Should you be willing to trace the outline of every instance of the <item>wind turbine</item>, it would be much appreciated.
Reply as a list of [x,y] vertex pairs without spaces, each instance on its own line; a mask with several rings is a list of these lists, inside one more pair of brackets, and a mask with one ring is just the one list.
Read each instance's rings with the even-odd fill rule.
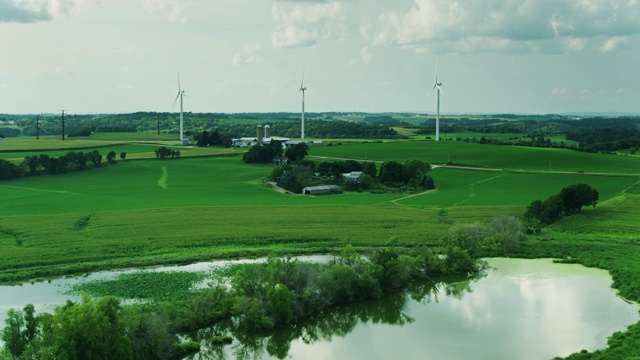
[[305,138],[304,132],[305,126],[305,120],[304,115],[305,117],[305,92],[307,89],[304,85],[304,68],[303,71],[301,83],[301,84],[298,92],[302,92],[302,102],[301,123],[301,139]]
[[436,136],[435,141],[440,141],[439,130],[439,124],[440,102],[440,93],[443,92],[441,88],[442,84],[441,82],[438,82],[438,59],[436,63],[435,83],[431,90],[429,92],[427,96],[435,89],[436,89],[437,93],[437,102],[436,123]]
[[178,90],[177,95],[174,101],[173,105],[174,107],[176,102],[180,97],[180,145],[184,145],[183,128],[183,96],[186,96],[185,91],[181,89],[179,73],[178,74]]

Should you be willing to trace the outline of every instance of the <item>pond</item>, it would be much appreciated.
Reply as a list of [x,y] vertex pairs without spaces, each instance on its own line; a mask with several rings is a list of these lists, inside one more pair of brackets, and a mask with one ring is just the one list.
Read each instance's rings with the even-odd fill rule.
[[[226,346],[207,346],[208,330],[199,333],[204,347],[198,359],[223,358],[386,359],[390,358],[417,359],[431,358],[436,359],[484,358],[499,359],[547,359],[556,356],[564,356],[582,349],[593,350],[606,347],[607,337],[640,320],[638,306],[624,301],[610,288],[611,279],[606,271],[574,265],[552,263],[549,259],[526,260],[518,259],[487,259],[491,268],[484,277],[470,281],[458,281],[417,286],[379,301],[339,307],[327,313],[317,315],[287,330],[256,334],[234,334],[234,343]],[[0,324],[4,324],[4,318],[9,308],[21,308],[28,303],[34,303],[39,311],[48,310],[72,297],[60,294],[73,282],[112,277],[121,272],[102,272],[79,278],[58,279],[50,282],[0,287]],[[208,263],[185,267],[159,268],[154,271],[180,270],[201,271],[209,269],[212,265]]]

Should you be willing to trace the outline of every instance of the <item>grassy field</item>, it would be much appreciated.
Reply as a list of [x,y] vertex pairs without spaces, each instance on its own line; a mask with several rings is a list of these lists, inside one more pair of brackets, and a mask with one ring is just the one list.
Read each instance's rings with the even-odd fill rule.
[[118,159],[121,152],[127,152],[127,159],[147,159],[154,158],[156,149],[163,146],[176,150],[180,150],[182,157],[199,156],[209,156],[229,154],[241,154],[243,150],[236,149],[185,147],[178,146],[174,140],[166,140],[166,136],[158,139],[156,135],[148,136],[143,135],[136,138],[126,133],[124,134],[98,134],[90,138],[75,138],[63,141],[58,138],[48,138],[37,141],[33,139],[19,138],[10,138],[0,143],[0,159],[8,160],[19,163],[27,156],[39,155],[45,153],[51,156],[61,156],[70,151],[76,151],[89,152],[97,149],[104,157],[111,151],[115,151]]
[[340,145],[312,147],[309,155],[344,158],[351,158],[360,160],[401,161],[417,158],[432,164],[452,163],[473,166],[483,168],[530,171],[555,171],[574,172],[583,171],[587,173],[618,173],[640,175],[640,157],[588,153],[562,149],[488,145],[460,142],[406,141],[392,143],[394,144],[369,142],[365,143],[347,143]]
[[[40,176],[0,182],[0,283],[109,269],[164,264],[184,263],[219,258],[260,256],[270,252],[298,254],[325,252],[348,243],[358,248],[383,245],[392,238],[401,246],[436,245],[454,223],[486,222],[499,215],[521,215],[529,202],[558,193],[562,187],[576,183],[588,183],[600,192],[598,207],[584,209],[581,214],[568,217],[546,229],[542,235],[530,237],[520,257],[553,257],[609,270],[623,297],[640,301],[640,245],[637,221],[640,216],[639,157],[593,154],[565,150],[484,145],[459,142],[404,141],[400,142],[358,142],[329,146],[314,146],[310,151],[316,161],[344,158],[365,159],[378,162],[419,158],[433,164],[453,163],[477,168],[442,166],[431,171],[437,190],[412,194],[377,194],[349,192],[338,195],[313,197],[279,193],[262,183],[273,167],[242,164],[240,156],[210,156],[242,154],[242,150],[224,149],[181,149],[183,159],[125,161],[95,169],[52,176]],[[101,153],[127,151],[127,158],[148,158],[159,144],[149,145],[118,139],[113,143],[106,139],[78,140],[86,151],[102,143]],[[0,157],[25,155],[33,144],[4,142],[14,150],[0,153]],[[46,153],[65,154],[67,145],[53,139]]]

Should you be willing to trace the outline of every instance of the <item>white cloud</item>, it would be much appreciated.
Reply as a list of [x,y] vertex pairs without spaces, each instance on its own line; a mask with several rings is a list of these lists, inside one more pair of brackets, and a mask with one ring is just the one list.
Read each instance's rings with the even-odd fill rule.
[[232,61],[234,65],[238,65],[259,63],[261,60],[257,54],[260,49],[260,43],[250,43],[245,45],[244,44],[242,51],[234,55],[233,61]]
[[565,95],[570,92],[569,91],[567,88],[555,88],[551,91],[551,95],[556,96]]
[[609,1],[595,0],[568,1],[560,0],[499,0],[487,1],[465,0],[456,1],[444,0],[415,0],[412,8],[405,12],[391,11],[380,14],[375,25],[361,26],[361,34],[373,45],[393,45],[407,47],[429,47],[437,51],[458,52],[485,51],[506,52],[573,52],[587,49],[588,39],[607,37],[612,38],[603,45],[602,51],[610,51],[622,45],[621,39],[628,35],[640,33],[640,3],[636,1],[613,0]]
[[166,17],[167,21],[174,23],[182,23],[186,22],[190,19],[184,12],[185,6],[188,6],[190,2],[188,1],[172,0],[143,0],[143,5],[146,11],[153,14],[159,13]]
[[587,40],[583,38],[568,38],[564,40],[564,45],[563,47],[566,52],[578,52],[583,50],[587,44]]
[[345,19],[346,5],[341,1],[333,0],[335,1],[307,1],[278,3],[274,3],[272,7],[272,17],[277,25],[276,29],[271,36],[273,46],[277,48],[302,47],[310,47],[316,45],[318,41],[328,39],[332,37],[341,37],[342,30],[340,22]]
[[626,47],[628,42],[627,38],[622,36],[617,36],[611,38],[604,42],[602,46],[600,47],[600,51],[603,53],[607,53],[619,50]]
[[371,60],[371,56],[369,52],[368,47],[363,47],[359,52],[360,57],[363,63],[368,64],[369,64],[370,60]]
[[49,21],[61,17],[69,15],[76,15],[93,4],[96,0],[50,0],[46,1],[40,0],[0,0],[0,23],[5,22],[32,23],[32,22]]

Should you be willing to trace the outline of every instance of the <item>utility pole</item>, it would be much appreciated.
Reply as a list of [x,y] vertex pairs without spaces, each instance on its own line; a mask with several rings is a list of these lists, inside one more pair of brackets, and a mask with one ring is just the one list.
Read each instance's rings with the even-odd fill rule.
[[36,132],[37,140],[39,140],[39,130],[40,126],[39,123],[40,119],[40,115],[38,115],[36,121]]
[[65,138],[65,124],[64,111],[66,110],[61,110],[62,114],[62,139],[64,142]]

